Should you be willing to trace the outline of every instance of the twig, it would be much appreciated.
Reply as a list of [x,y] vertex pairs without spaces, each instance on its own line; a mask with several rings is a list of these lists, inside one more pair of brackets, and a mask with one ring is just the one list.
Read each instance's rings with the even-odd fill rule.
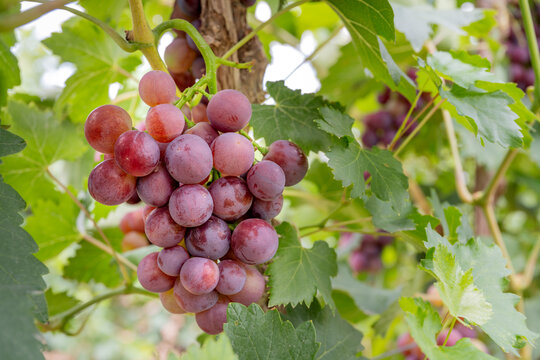
[[[110,248],[100,241],[88,234],[81,234],[82,238],[87,241],[91,244],[97,247],[107,253],[113,256],[113,252]],[[118,260],[127,266],[127,267],[136,272],[137,271],[137,267],[129,260],[122,255],[121,254],[117,254]]]
[[537,42],[536,35],[529,2],[528,0],[519,0],[519,4],[521,12],[523,24],[527,40],[531,60],[531,64],[535,75],[535,82],[534,91],[535,97],[532,108],[533,112],[536,112],[540,107],[540,53]]
[[505,244],[499,227],[498,225],[493,206],[493,204],[485,203],[482,207],[488,226],[496,244],[498,245],[501,250],[503,256],[507,261],[507,266],[513,275],[515,271],[513,266],[512,261]]
[[499,185],[504,176],[515,157],[518,153],[519,149],[510,149],[507,153],[505,157],[487,186],[482,196],[481,201],[489,204],[493,204],[494,200],[494,196]]
[[257,142],[253,139],[251,137],[245,130],[240,130],[239,133],[243,136],[247,138],[252,144],[263,156],[267,154],[268,153],[268,149],[256,143]]
[[30,22],[55,9],[59,8],[68,3],[73,2],[73,0],[53,0],[44,2],[40,5],[34,7],[23,12],[13,15],[8,15],[0,16],[0,32],[10,31],[18,27]]

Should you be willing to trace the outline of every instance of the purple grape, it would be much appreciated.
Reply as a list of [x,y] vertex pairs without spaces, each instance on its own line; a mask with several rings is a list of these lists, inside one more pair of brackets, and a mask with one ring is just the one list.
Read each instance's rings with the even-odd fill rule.
[[189,134],[185,134],[179,136],[171,142],[167,148],[165,156],[165,162],[167,169],[173,178],[183,184],[197,184],[204,180],[210,173],[212,169],[212,153],[207,143],[199,136]]
[[529,63],[530,58],[529,53],[527,47],[522,47],[518,45],[509,45],[507,49],[507,54],[509,58],[512,63],[527,64]]
[[219,280],[219,269],[217,264],[210,259],[198,257],[192,257],[184,263],[180,271],[180,278],[182,285],[186,290],[195,295],[201,295],[211,293],[216,287]]
[[187,249],[192,256],[204,257],[216,260],[224,256],[229,251],[231,232],[226,222],[216,217],[212,216],[209,220],[202,225],[198,227],[190,229],[185,241]]
[[104,105],[95,109],[91,112],[86,120],[84,128],[85,137],[92,148],[102,153],[109,154],[114,153],[114,145],[119,136],[125,132],[131,130],[132,122],[130,115],[125,110],[118,106],[114,105]]
[[253,217],[259,218],[265,220],[269,220],[273,218],[278,215],[281,211],[283,204],[283,197],[282,195],[271,201],[265,201],[255,198],[252,205],[251,209],[251,213]]
[[264,277],[261,274],[254,266],[249,266],[245,265],[244,268],[246,272],[246,280],[244,286],[241,291],[235,294],[227,296],[231,299],[231,301],[240,303],[248,307],[251,303],[257,303],[261,298],[263,296],[266,284]]
[[364,122],[367,128],[374,130],[380,130],[378,129],[384,130],[392,127],[393,123],[393,118],[391,113],[387,111],[380,111],[373,113],[369,114],[364,118]]
[[169,70],[173,73],[182,73],[188,71],[192,65],[193,62],[197,56],[197,54],[192,48],[188,46],[188,41],[183,37],[176,37],[167,47],[165,50],[164,57],[165,62]]
[[104,161],[96,166],[89,175],[88,182],[88,189],[91,196],[97,201],[105,205],[118,205],[130,199],[136,192],[136,178],[120,169],[112,158]]
[[231,239],[231,247],[236,257],[243,262],[247,264],[261,264],[270,260],[276,252],[278,247],[278,235],[272,226],[264,220],[258,219],[248,219],[239,223],[233,232]]
[[137,275],[142,287],[149,291],[159,293],[164,292],[172,288],[175,282],[175,278],[164,273],[160,270],[157,264],[158,252],[147,254],[139,263],[137,269]]
[[135,192],[130,199],[126,200],[126,203],[129,204],[133,205],[137,204],[141,201],[137,193]]
[[192,68],[192,72],[195,78],[198,79],[202,78],[206,73],[206,65],[203,57],[198,57],[193,61]]
[[264,160],[272,161],[281,167],[285,175],[285,186],[292,186],[301,181],[307,172],[308,168],[308,161],[305,155],[297,145],[287,140],[278,140],[271,144],[266,155],[265,155]]
[[186,134],[190,134],[198,136],[205,140],[210,147],[212,143],[219,135],[215,129],[207,122],[199,122],[194,126],[186,131]]
[[231,176],[223,177],[213,182],[208,189],[212,197],[214,205],[213,214],[226,221],[232,221],[237,219],[248,212],[253,200],[253,196],[251,194],[245,181],[240,178]]
[[150,242],[151,242],[155,245],[165,248],[174,246],[180,243],[184,237],[185,233],[185,228],[175,222],[171,216],[167,207],[163,207],[153,210],[147,217],[145,223],[145,232]]
[[366,130],[362,136],[362,141],[363,145],[367,148],[372,148],[373,146],[377,145],[378,141],[379,140],[377,135],[374,131],[370,129],[366,129]]
[[200,185],[196,184],[192,185],[184,185],[175,190],[172,194],[169,200],[169,208],[170,214],[174,221],[180,225],[186,227],[196,227],[202,225],[211,217],[213,209],[213,201],[211,196],[207,189]]
[[385,87],[382,93],[379,94],[377,98],[378,102],[383,105],[388,103],[389,100],[391,96],[391,90],[387,87]]
[[246,272],[243,266],[238,261],[232,260],[222,260],[218,265],[220,274],[219,277],[219,281],[216,287],[216,291],[224,295],[231,295],[236,294],[242,290],[245,284],[246,280]]
[[157,261],[159,269],[166,274],[172,276],[179,276],[181,269],[183,265],[190,257],[187,251],[181,246],[172,246],[174,247],[164,248],[159,252]]
[[178,277],[174,285],[174,294],[177,302],[179,306],[187,312],[198,313],[209,309],[215,305],[218,301],[219,295],[216,291],[212,291],[209,293],[201,295],[195,295],[186,290],[183,286],[181,281],[179,277]]
[[235,133],[224,133],[215,139],[211,146],[214,167],[224,176],[240,176],[247,172],[253,164],[254,158],[254,148],[250,141],[242,135]]
[[193,17],[197,17],[200,15],[201,11],[201,4],[200,0],[176,0],[176,3],[179,8],[186,14]]
[[223,326],[227,321],[227,307],[230,302],[228,298],[224,296],[220,296],[216,304],[211,308],[205,311],[196,314],[195,318],[198,325],[202,330],[209,334],[214,335],[221,333],[223,330]]
[[142,77],[139,83],[139,94],[142,100],[148,105],[152,107],[161,104],[172,103],[176,97],[176,89],[175,82],[167,72],[155,70],[147,73]]
[[213,96],[207,107],[208,118],[213,127],[217,130],[223,132],[233,132],[241,130],[248,124],[252,114],[251,104],[245,95],[236,90],[228,89],[220,91]]
[[150,174],[158,165],[160,157],[160,153],[158,144],[149,134],[136,130],[131,130],[122,134],[117,140],[114,147],[115,159],[119,167],[126,172],[134,176],[141,177]]
[[246,182],[251,193],[257,198],[264,201],[270,201],[275,199],[281,195],[284,189],[285,183],[285,174],[279,165],[271,161],[264,160],[252,166],[247,175]]
[[160,164],[154,172],[144,177],[139,178],[137,181],[137,193],[141,200],[147,204],[156,207],[160,207],[166,205],[170,196],[178,184],[169,174],[164,165]]

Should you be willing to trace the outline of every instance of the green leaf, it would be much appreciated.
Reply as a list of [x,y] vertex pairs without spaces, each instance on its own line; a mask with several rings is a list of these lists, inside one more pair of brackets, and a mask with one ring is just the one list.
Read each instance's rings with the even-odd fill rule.
[[395,25],[396,29],[404,34],[407,38],[416,52],[420,51],[425,43],[432,35],[434,25],[441,25],[459,34],[465,34],[462,28],[484,18],[484,10],[476,9],[472,11],[465,11],[458,9],[454,10],[446,9],[436,9],[430,6],[406,6],[395,3],[392,4],[395,16]]
[[284,222],[275,228],[280,236],[280,244],[273,261],[269,266],[267,272],[269,276],[269,306],[292,304],[293,307],[302,302],[309,306],[318,290],[328,304],[334,306],[331,294],[331,286],[330,277],[337,275],[336,255],[334,250],[329,248],[327,243],[323,241],[316,241],[311,249],[304,248],[299,241],[297,231],[291,224]]
[[398,74],[395,70],[397,66],[386,51],[386,49],[380,47],[379,35],[390,41],[395,39],[393,12],[392,8],[387,0],[377,0],[368,2],[364,0],[327,0],[342,20],[347,29],[351,35],[354,44],[364,66],[368,68],[375,78],[382,81],[393,90],[397,90],[412,102],[416,94],[414,82],[403,73]]
[[424,252],[426,249],[424,244],[427,240],[426,232],[425,230],[428,225],[433,228],[437,227],[440,223],[439,219],[429,215],[421,215],[416,211],[409,215],[409,219],[413,220],[415,225],[415,229],[406,231],[402,231],[399,235],[405,241],[414,246],[417,251]]
[[20,85],[21,81],[17,58],[11,53],[8,45],[0,38],[0,107],[6,105],[7,101],[7,90],[12,88],[17,85]]
[[478,360],[492,360],[497,359],[492,356],[484,353],[473,345],[469,338],[463,338],[454,345],[450,347],[442,346],[437,346],[436,337],[437,333],[441,330],[441,320],[438,314],[428,302],[418,298],[401,298],[400,305],[405,313],[405,318],[410,330],[410,332],[415,341],[430,360],[453,360],[457,359]]
[[[47,268],[32,255],[38,250],[36,244],[30,235],[20,227],[24,218],[19,214],[26,206],[24,201],[18,193],[0,177],[0,230],[2,237],[0,244],[0,313],[0,347],[3,360],[28,360],[43,359],[40,349],[42,344],[37,340],[38,332],[34,323],[34,314],[42,320],[46,320],[46,305],[43,294],[45,283],[41,275],[47,273]],[[2,140],[9,140],[0,142],[0,154],[7,155],[21,149],[20,141],[17,137],[5,134],[2,129]]]
[[309,308],[304,305],[300,305],[294,308],[288,306],[284,315],[282,315],[283,319],[291,321],[294,326],[298,328],[302,324],[308,321],[312,322],[315,328],[316,334],[316,339],[321,345],[314,359],[321,360],[340,360],[357,359],[356,354],[364,349],[361,343],[363,335],[346,321],[337,314],[333,313],[328,307],[320,308],[322,307],[316,299]]
[[413,209],[410,205],[399,211],[399,213],[392,208],[392,204],[388,201],[383,201],[372,195],[365,203],[366,208],[372,216],[372,221],[374,226],[385,231],[392,232],[415,229],[415,225],[411,217]]
[[346,136],[355,137],[352,133],[352,126],[354,122],[354,119],[347,115],[337,110],[327,107],[320,109],[321,118],[315,120],[321,129],[328,133],[334,135],[339,138]]
[[342,291],[349,294],[354,301],[357,307],[365,313],[370,315],[383,313],[389,306],[399,298],[401,291],[399,288],[392,290],[377,288],[371,286],[354,278],[351,273],[350,269],[340,265],[338,276],[332,280],[332,288],[335,290]]
[[230,303],[227,310],[227,322],[224,326],[224,330],[231,342],[232,347],[240,360],[264,359],[273,360],[292,360],[313,359],[319,348],[319,343],[316,342],[315,329],[312,322],[306,322],[295,328],[290,321],[282,321],[277,310],[271,310],[266,313],[256,304],[252,304],[248,307],[238,303]]
[[[444,226],[443,224],[445,234],[449,234],[447,236],[450,243],[452,244],[458,241],[458,229],[461,225],[461,213],[458,208],[452,207],[448,207],[444,209],[445,219]],[[467,240],[469,239],[464,239]]]
[[267,91],[275,101],[276,105],[253,105],[253,111],[252,118],[250,122],[257,137],[264,137],[268,144],[280,139],[291,140],[302,148],[306,152],[324,150],[330,145],[331,139],[330,135],[318,127],[315,120],[320,118],[319,109],[329,105],[323,98],[312,94],[303,94],[298,90],[292,90],[286,87],[283,81],[267,83]]
[[55,110],[62,114],[66,108],[69,116],[73,122],[82,123],[94,108],[109,102],[108,90],[111,83],[118,82],[123,83],[130,77],[129,73],[135,69],[140,63],[139,55],[127,54],[114,43],[102,29],[83,19],[73,18],[63,23],[61,33],[54,33],[42,42],[64,61],[74,63],[78,70],[66,81],[66,86],[55,105]]
[[128,5],[128,0],[108,0],[107,6],[103,6],[103,4],[99,2],[92,0],[79,0],[79,5],[85,9],[87,13],[107,23],[116,23],[122,12]]
[[49,316],[51,317],[66,311],[79,304],[81,302],[71,296],[66,292],[55,292],[49,288],[45,293],[45,298],[47,302],[48,306]]
[[393,155],[390,151],[382,150],[377,147],[370,149],[363,149],[358,142],[350,138],[345,138],[335,143],[327,153],[329,160],[329,165],[333,170],[334,176],[337,180],[341,180],[344,187],[354,185],[351,194],[354,197],[364,196],[365,188],[364,172],[369,172],[372,178],[371,189],[375,196],[381,200],[390,202],[393,208],[399,215],[406,206],[408,182],[407,178],[403,173],[401,164]]
[[0,158],[12,154],[17,153],[23,150],[26,145],[24,140],[20,137],[0,127]]
[[489,72],[491,66],[488,60],[477,55],[471,55],[465,52],[453,52],[451,53],[439,51],[428,57],[427,62],[437,73],[443,77],[451,80],[458,85],[463,88],[469,89],[475,85],[477,81],[496,81],[495,74]]
[[182,360],[237,360],[238,358],[233,351],[230,341],[224,334],[219,336],[206,340],[202,346],[195,345],[191,345],[187,350],[180,358]]
[[74,125],[68,122],[58,122],[51,112],[38,109],[37,107],[19,102],[11,101],[8,104],[8,113],[12,120],[10,130],[24,139],[28,146],[20,153],[7,157],[0,167],[0,171],[5,177],[6,181],[12,183],[18,192],[29,201],[47,196],[56,192],[52,183],[46,175],[46,171],[49,166],[58,160],[77,160],[88,147],[84,144],[82,127]]

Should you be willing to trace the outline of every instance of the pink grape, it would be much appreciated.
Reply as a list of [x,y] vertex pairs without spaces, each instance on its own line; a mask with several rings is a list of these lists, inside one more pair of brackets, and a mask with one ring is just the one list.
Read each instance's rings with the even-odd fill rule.
[[182,284],[179,276],[174,285],[174,294],[177,302],[180,307],[188,312],[194,313],[198,313],[206,310],[210,308],[216,304],[218,300],[219,295],[216,291],[212,291],[209,293],[201,295],[195,295],[186,290]]
[[160,164],[154,172],[144,177],[138,178],[137,183],[137,192],[141,200],[147,204],[156,207],[160,207],[166,205],[172,192],[177,188],[178,184],[169,174],[165,166]]
[[160,251],[158,255],[158,261],[157,259],[158,267],[166,274],[172,276],[179,276],[181,268],[185,262],[189,259],[189,255],[187,251],[181,246],[176,246],[165,248]]
[[223,132],[233,132],[241,130],[248,124],[252,114],[251,104],[246,96],[237,90],[227,89],[225,90],[221,90],[212,97],[207,107],[207,113],[209,121],[216,130]]
[[125,214],[122,218],[119,224],[120,230],[125,234],[132,231],[144,232],[144,220],[143,213],[142,209],[138,209]]
[[184,185],[175,190],[172,194],[169,200],[169,210],[171,215],[175,222],[185,227],[194,227],[202,225],[211,217],[213,209],[213,203],[212,198],[207,189],[200,185],[196,184],[194,185]]
[[236,257],[243,262],[247,264],[261,264],[268,261],[273,257],[277,250],[279,241],[277,233],[271,225],[262,219],[248,219],[239,223],[233,232],[231,239],[231,247]]
[[115,159],[118,166],[131,175],[139,177],[145,176],[151,173],[158,165],[160,157],[160,153],[158,144],[151,136],[146,133],[135,130],[131,130],[122,134],[117,140],[115,144]]
[[258,218],[265,220],[269,220],[277,216],[281,211],[283,204],[283,197],[282,195],[271,201],[265,201],[255,198],[252,205],[251,209],[251,213],[253,217]]
[[213,182],[208,189],[212,197],[214,205],[213,213],[218,217],[227,221],[232,221],[237,219],[246,213],[247,213],[252,203],[253,197],[249,191],[248,187],[245,181],[238,177],[230,176],[223,177]]
[[185,289],[195,295],[201,295],[209,293],[215,289],[219,280],[219,269],[216,263],[210,259],[198,257],[192,257],[185,262],[180,271],[180,279]]
[[194,60],[197,56],[197,54],[193,49],[188,46],[187,40],[183,37],[176,37],[167,47],[165,50],[164,57],[165,62],[170,71],[174,73],[181,73],[186,71],[190,69]]
[[185,125],[184,115],[180,109],[171,104],[163,104],[150,108],[146,118],[146,127],[148,132],[157,142],[164,143],[169,143],[175,138],[183,133]]
[[231,232],[226,222],[216,217],[213,216],[201,226],[190,229],[185,241],[187,250],[193,256],[203,257],[216,260],[224,256],[228,252],[230,244]]
[[186,134],[190,134],[195,135],[200,137],[208,143],[209,147],[212,143],[219,135],[215,129],[207,122],[201,122],[196,124],[191,128],[186,131]]
[[216,291],[224,295],[231,295],[236,294],[242,290],[245,284],[247,275],[245,270],[243,266],[238,261],[232,260],[223,260],[218,264],[219,270],[219,281],[216,287]]
[[186,311],[180,307],[180,306],[176,300],[173,289],[169,290],[161,293],[160,292],[159,297],[163,307],[169,312],[173,314],[182,314],[186,313]]
[[84,128],[85,137],[92,148],[98,151],[106,154],[110,154],[114,152],[114,145],[119,136],[125,132],[131,130],[132,125],[132,121],[129,114],[125,110],[118,106],[114,105],[104,105],[95,109],[91,112],[86,120]]
[[220,334],[223,330],[223,326],[227,321],[227,308],[230,301],[226,296],[220,296],[216,304],[211,308],[205,311],[196,314],[195,317],[197,323],[200,328],[207,333],[213,335]]
[[263,296],[266,284],[265,280],[261,273],[253,266],[244,266],[246,273],[246,280],[244,286],[241,291],[235,294],[227,296],[234,302],[238,302],[248,307],[252,303],[258,302],[261,298]]
[[180,243],[184,237],[185,232],[185,228],[175,222],[171,216],[167,207],[162,207],[154,210],[147,216],[145,223],[145,232],[150,242],[151,242],[155,245],[166,248],[174,246]]
[[157,264],[158,252],[154,252],[145,256],[139,263],[137,269],[137,275],[142,287],[149,291],[159,293],[164,292],[172,288],[174,285],[176,278],[163,273],[159,268]]
[[305,155],[297,145],[287,140],[278,140],[271,144],[268,149],[268,153],[264,156],[264,160],[268,160],[272,161],[281,167],[285,175],[286,180],[285,182],[285,186],[291,186],[296,184],[301,181],[307,172],[308,168],[308,161]]
[[119,167],[117,165],[114,159],[110,159],[104,161],[96,166],[89,175],[88,182],[88,189],[91,196],[97,201],[105,205],[118,205],[130,199],[136,191],[136,178],[133,176],[125,172]]
[[152,107],[157,105],[171,103],[176,99],[176,89],[175,82],[169,74],[163,71],[155,70],[147,73],[142,77],[139,83],[139,94],[142,100],[148,105]]
[[122,240],[122,244],[121,242],[123,252],[124,251],[128,251],[147,246],[148,245],[148,241],[144,233],[139,232],[135,231],[131,231],[127,233],[126,233]]
[[185,134],[179,136],[171,142],[167,148],[165,156],[165,162],[167,169],[173,178],[183,184],[197,184],[204,180],[210,173],[212,169],[212,153],[208,145],[205,140],[198,136],[190,134]]
[[254,158],[254,148],[250,141],[242,135],[235,133],[224,133],[215,139],[211,146],[214,167],[224,176],[240,176],[247,172],[253,164]]
[[271,161],[264,160],[252,166],[247,175],[246,179],[250,192],[257,198],[261,200],[268,201],[273,200],[281,195],[284,189],[285,183],[285,174],[279,165]]

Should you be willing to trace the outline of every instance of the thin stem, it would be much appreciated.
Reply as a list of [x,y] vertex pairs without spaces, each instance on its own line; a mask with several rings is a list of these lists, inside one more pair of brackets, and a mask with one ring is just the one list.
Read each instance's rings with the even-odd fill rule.
[[[81,234],[81,237],[88,242],[93,245],[97,247],[107,253],[111,255],[113,255],[113,250],[100,241],[91,236],[87,234]],[[117,253],[118,260],[129,268],[133,271],[137,272],[137,266],[136,266],[129,260],[122,255]]]
[[8,15],[0,16],[0,32],[5,32],[10,31],[18,27],[28,23],[53,10],[59,8],[68,3],[73,2],[73,0],[53,0],[44,2],[40,5],[36,6],[21,13]]
[[257,142],[253,139],[251,137],[245,130],[240,130],[239,133],[248,139],[252,144],[263,156],[267,154],[268,153],[268,149],[256,143]]
[[534,275],[535,268],[540,254],[540,236],[539,236],[531,252],[527,261],[520,286],[522,290],[523,289],[527,288],[532,282]]
[[[335,223],[328,226],[324,226],[322,227],[318,224],[314,226],[308,226],[303,228],[309,228],[316,227],[316,229],[307,233],[301,236],[309,236],[318,232],[325,231],[329,231],[352,232],[357,232],[353,229],[339,229],[344,226],[349,225],[356,224],[364,222],[369,222],[373,218],[369,217],[367,218],[362,218]],[[362,231],[360,232],[364,233],[368,233],[370,232]],[[385,235],[389,235],[391,234],[383,233]],[[378,233],[370,233],[371,234],[380,234]]]
[[242,69],[247,69],[251,72],[251,69],[254,65],[254,61],[252,61],[244,63],[239,63],[221,58],[217,57],[216,61],[218,65],[223,65],[235,68]]
[[495,194],[498,187],[508,169],[515,157],[518,153],[519,149],[510,149],[507,153],[505,157],[487,186],[482,197],[481,201],[487,203],[485,204],[493,205]]
[[252,39],[260,31],[275,20],[277,18],[294,8],[312,0],[300,0],[287,6],[283,8],[283,9],[276,13],[270,18],[266,21],[257,26],[254,30],[239,41],[224,54],[221,58],[227,59],[244,45]]
[[92,216],[86,208],[70,190],[57,178],[52,174],[47,167],[46,172],[51,179],[66,193],[92,223],[99,234],[103,239],[107,245],[118,265],[125,282],[126,283],[130,284],[130,279],[124,266],[120,261],[116,252],[112,246],[108,238]]
[[530,7],[529,0],[519,0],[519,4],[521,12],[523,24],[527,39],[527,43],[529,50],[531,61],[535,76],[535,80],[534,91],[535,97],[532,108],[533,112],[536,112],[540,106],[540,54],[538,46]]
[[512,261],[507,249],[499,227],[497,221],[494,209],[492,204],[483,204],[482,208],[491,233],[495,242],[501,250],[503,256],[507,261],[507,266],[513,275],[515,271],[512,262]]
[[455,317],[454,316],[451,323],[446,337],[444,341],[442,346],[446,346],[447,343],[451,333],[456,323],[457,318]]
[[423,89],[427,83],[427,80],[422,87],[418,92],[417,96],[415,98],[408,111],[405,118],[402,122],[397,132],[392,141],[388,147],[389,150],[392,150],[401,136],[412,114],[422,94]]
[[[58,9],[64,10],[70,12],[87,20],[93,23],[99,27],[107,33],[116,44],[126,52],[133,52],[147,45],[133,42],[129,42],[120,35],[114,29],[104,22],[88,14],[72,8],[65,6],[59,6]],[[44,0],[27,0],[29,1],[38,3],[47,4],[51,2]]]
[[412,125],[413,124],[418,121],[419,118],[423,115],[426,110],[430,108],[430,107],[439,97],[438,93],[437,95],[431,98],[430,99],[429,101],[413,119],[407,125],[404,130],[406,132]]

